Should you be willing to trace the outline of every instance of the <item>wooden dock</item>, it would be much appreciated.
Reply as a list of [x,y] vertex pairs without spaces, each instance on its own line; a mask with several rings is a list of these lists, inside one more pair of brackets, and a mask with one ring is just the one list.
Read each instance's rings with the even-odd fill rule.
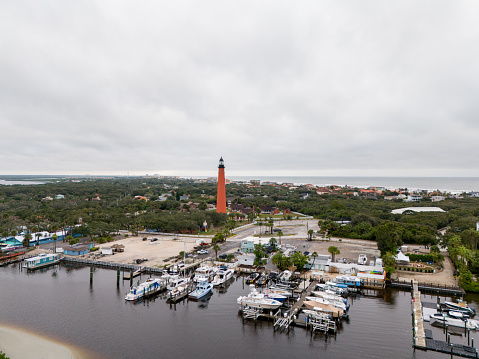
[[[452,355],[468,358],[479,358],[479,353],[475,347],[443,341],[433,339],[431,330],[424,329],[424,324],[422,316],[422,307],[420,293],[418,284],[415,280],[411,282],[412,292],[412,306],[413,336],[413,347],[418,349],[435,351]],[[427,307],[435,305],[432,303],[427,303]]]
[[424,324],[422,316],[422,309],[420,293],[418,289],[418,282],[414,280],[411,285],[412,285],[412,309],[413,331],[413,343],[414,347],[421,348],[425,348],[426,346],[425,336],[424,329]]
[[128,272],[123,274],[123,280],[129,280],[136,277],[141,275],[144,271],[144,269],[145,268],[141,267],[133,271]]
[[[435,294],[456,295],[460,296],[465,294],[465,292],[462,288],[458,287],[444,285],[444,286],[437,285],[430,283],[417,283],[418,288],[421,292]],[[413,289],[410,281],[404,281],[392,280],[389,286],[400,289],[411,290]]]

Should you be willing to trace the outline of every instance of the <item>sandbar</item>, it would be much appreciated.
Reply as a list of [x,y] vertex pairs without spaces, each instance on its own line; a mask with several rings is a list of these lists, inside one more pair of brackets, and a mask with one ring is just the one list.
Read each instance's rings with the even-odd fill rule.
[[8,326],[0,326],[0,349],[5,355],[11,359],[86,359],[87,357],[79,352],[80,351],[68,345],[64,344],[45,338],[24,330]]

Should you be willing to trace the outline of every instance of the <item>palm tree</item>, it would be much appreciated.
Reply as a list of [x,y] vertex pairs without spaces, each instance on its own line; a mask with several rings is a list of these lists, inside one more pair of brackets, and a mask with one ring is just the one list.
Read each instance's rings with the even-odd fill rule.
[[273,249],[274,251],[276,248],[276,246],[277,242],[275,238],[271,238],[269,242],[269,245],[274,248]]
[[217,254],[220,249],[221,249],[218,244],[215,244],[213,247],[214,252],[215,250],[215,255],[216,259],[218,258]]
[[9,232],[7,231],[3,231],[2,233],[2,237],[6,239],[7,236],[8,238]]
[[328,252],[332,255],[332,262],[335,262],[335,256],[338,254],[340,254],[340,250],[335,246],[331,246],[328,248]]
[[30,232],[26,232],[24,236],[24,240],[23,245],[28,248],[29,246],[30,241],[32,238],[32,236]]
[[54,245],[54,253],[56,253],[56,241],[58,238],[59,237],[55,234],[53,234],[52,238]]
[[283,236],[283,232],[281,230],[278,232],[279,240],[279,244],[281,247],[281,236]]
[[314,232],[311,228],[308,232],[308,241],[311,241],[312,240],[312,236]]
[[261,238],[262,231],[261,233],[261,229],[264,224],[261,220],[259,223],[258,221],[259,228],[260,226],[260,231],[259,235]]
[[312,268],[314,265],[314,263],[317,256],[318,258],[318,254],[315,250],[311,255],[311,256],[313,259]]

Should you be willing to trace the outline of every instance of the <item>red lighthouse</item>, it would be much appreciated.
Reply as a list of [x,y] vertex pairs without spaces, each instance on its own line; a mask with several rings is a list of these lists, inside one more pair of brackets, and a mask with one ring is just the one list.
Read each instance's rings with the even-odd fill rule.
[[217,194],[217,200],[216,211],[219,213],[227,213],[226,208],[225,184],[225,168],[223,158],[221,157],[219,162],[218,171]]

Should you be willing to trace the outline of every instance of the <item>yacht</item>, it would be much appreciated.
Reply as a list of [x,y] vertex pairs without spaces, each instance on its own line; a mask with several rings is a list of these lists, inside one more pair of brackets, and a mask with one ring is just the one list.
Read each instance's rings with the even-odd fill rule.
[[204,297],[210,293],[212,292],[213,285],[210,283],[206,282],[202,282],[197,285],[197,288],[187,296],[191,299],[198,300]]
[[227,269],[225,270],[219,270],[213,280],[212,283],[213,286],[219,286],[224,284],[230,279],[233,277],[234,271],[231,269]]
[[167,285],[167,290],[171,291],[180,286],[187,285],[189,284],[190,280],[190,278],[178,277],[171,277]]
[[161,279],[155,278],[149,278],[144,282],[138,285],[139,286],[134,286],[130,288],[130,292],[125,296],[125,300],[131,301],[135,301],[147,296],[152,295],[160,291],[165,288],[165,284]]
[[196,269],[193,281],[197,283],[204,282],[209,282],[213,279],[215,274],[215,270],[213,267],[207,266],[203,266]]
[[253,283],[250,287],[251,293],[246,296],[241,296],[237,299],[237,303],[243,307],[244,306],[252,307],[262,309],[276,309],[280,307],[282,303],[281,302],[267,297],[263,294],[257,292]]

